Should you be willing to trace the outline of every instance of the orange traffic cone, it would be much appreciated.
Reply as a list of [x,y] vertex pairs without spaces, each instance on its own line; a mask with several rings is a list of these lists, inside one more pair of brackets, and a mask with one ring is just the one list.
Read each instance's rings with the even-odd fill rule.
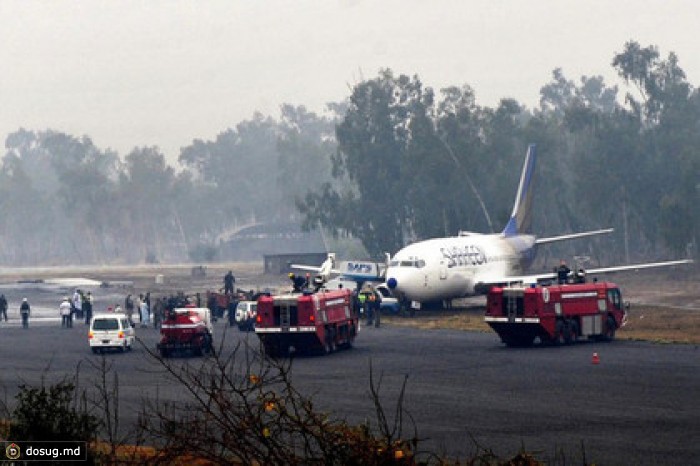
[[592,364],[598,364],[600,363],[600,359],[598,353],[596,352],[594,352],[592,358]]

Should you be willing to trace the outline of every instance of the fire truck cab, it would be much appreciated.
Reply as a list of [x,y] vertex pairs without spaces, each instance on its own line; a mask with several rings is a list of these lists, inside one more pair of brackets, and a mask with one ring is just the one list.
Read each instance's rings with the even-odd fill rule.
[[258,301],[255,331],[262,343],[265,351],[268,355],[275,356],[287,353],[291,351],[306,352],[318,351],[324,353],[330,353],[341,347],[350,348],[359,330],[358,316],[352,305],[352,292],[346,288],[337,290],[286,294],[270,296],[261,296]]
[[548,286],[535,286],[493,287],[487,295],[487,306],[485,320],[507,346],[529,346],[538,338],[543,343],[551,343],[560,345],[569,344],[583,337],[607,341],[613,340],[617,329],[624,325],[628,304],[623,304],[619,287],[612,282],[595,282],[589,283]]

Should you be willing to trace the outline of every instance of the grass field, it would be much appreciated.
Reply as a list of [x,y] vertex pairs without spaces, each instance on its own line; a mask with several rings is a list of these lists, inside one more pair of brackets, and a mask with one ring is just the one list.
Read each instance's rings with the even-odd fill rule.
[[[626,340],[645,340],[662,343],[677,343],[700,344],[700,313],[696,310],[689,310],[653,305],[644,305],[640,304],[632,306],[628,315],[626,325],[617,331],[616,338]],[[392,325],[431,329],[452,329],[491,332],[490,328],[484,321],[485,308],[476,306],[468,308],[438,311],[420,311],[412,318],[408,318],[389,316],[383,318],[382,322]]]

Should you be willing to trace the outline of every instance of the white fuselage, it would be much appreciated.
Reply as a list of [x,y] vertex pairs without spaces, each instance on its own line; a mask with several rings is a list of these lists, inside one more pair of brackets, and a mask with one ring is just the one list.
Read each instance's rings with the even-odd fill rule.
[[507,237],[501,234],[470,234],[462,236],[432,239],[414,243],[402,249],[392,257],[386,275],[387,283],[394,293],[403,298],[413,301],[424,302],[456,298],[478,294],[478,283],[491,282],[494,278],[521,274],[534,256],[535,237],[528,235],[518,235]]

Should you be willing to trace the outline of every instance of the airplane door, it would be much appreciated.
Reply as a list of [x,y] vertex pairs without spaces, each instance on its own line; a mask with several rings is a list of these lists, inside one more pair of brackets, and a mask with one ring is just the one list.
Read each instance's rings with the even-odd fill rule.
[[440,263],[439,268],[440,266],[439,272],[439,276],[441,280],[445,280],[447,277],[447,266],[445,262],[446,261],[440,261]]

